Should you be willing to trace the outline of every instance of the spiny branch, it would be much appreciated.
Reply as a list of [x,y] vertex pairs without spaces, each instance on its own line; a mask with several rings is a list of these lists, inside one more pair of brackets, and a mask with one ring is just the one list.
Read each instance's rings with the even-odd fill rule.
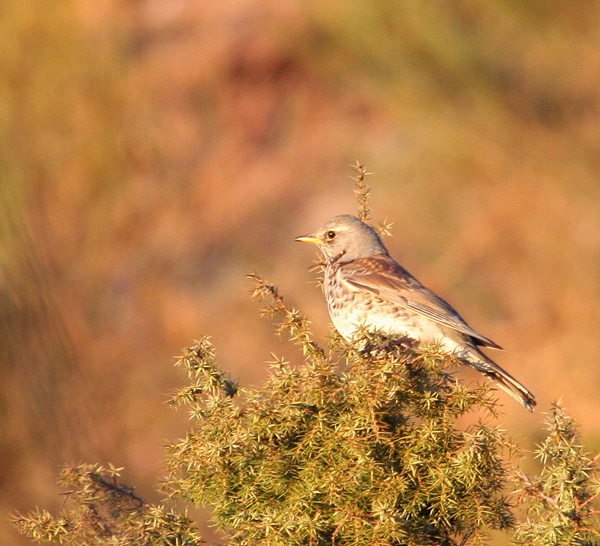
[[365,184],[365,177],[371,173],[367,172],[364,166],[357,161],[352,167],[356,170],[357,174],[356,178],[352,178],[358,183],[358,187],[355,191],[359,204],[358,214],[361,221],[366,222],[370,219],[371,215],[368,205],[368,196],[370,192],[370,187]]
[[[366,171],[365,167],[361,163],[357,161],[355,165],[350,165],[357,171],[357,176],[351,178],[357,182],[358,186],[354,191],[359,203],[358,215],[361,221],[366,223],[371,217],[371,213],[368,204],[368,199],[371,189],[365,182],[366,176],[372,174]],[[379,235],[390,235],[390,230],[392,223],[385,221],[375,227],[375,229]]]
[[291,339],[302,348],[304,354],[312,358],[325,359],[325,352],[312,338],[309,327],[309,321],[298,310],[288,307],[274,285],[268,282],[257,274],[253,273],[246,276],[255,281],[255,286],[252,292],[252,299],[256,299],[260,298],[272,300],[273,304],[262,309],[262,315],[272,315],[278,313],[283,314],[284,319],[279,325],[277,332],[280,333],[286,330],[288,331]]

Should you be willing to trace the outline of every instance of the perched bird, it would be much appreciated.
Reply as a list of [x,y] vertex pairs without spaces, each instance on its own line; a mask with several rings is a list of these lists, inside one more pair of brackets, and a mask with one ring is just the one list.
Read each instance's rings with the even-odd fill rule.
[[296,237],[296,241],[317,244],[325,259],[324,290],[331,319],[339,332],[349,342],[353,342],[355,334],[361,329],[376,331],[389,335],[413,339],[422,344],[439,343],[443,351],[457,356],[465,363],[492,379],[506,392],[532,412],[536,404],[534,395],[481,351],[480,347],[502,349],[497,344],[472,329],[449,304],[422,284],[391,257],[375,230],[353,215],[341,215],[333,218],[311,235]]

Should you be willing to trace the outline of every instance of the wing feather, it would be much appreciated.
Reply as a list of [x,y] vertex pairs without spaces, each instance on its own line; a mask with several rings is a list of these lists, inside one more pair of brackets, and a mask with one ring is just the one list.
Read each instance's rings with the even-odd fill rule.
[[491,348],[501,349],[501,347],[488,338],[473,330],[447,302],[433,292],[422,285],[419,281],[387,255],[382,255],[363,259],[357,259],[342,265],[344,280],[356,289],[368,291],[389,302],[417,313],[433,321],[471,337],[475,344]]

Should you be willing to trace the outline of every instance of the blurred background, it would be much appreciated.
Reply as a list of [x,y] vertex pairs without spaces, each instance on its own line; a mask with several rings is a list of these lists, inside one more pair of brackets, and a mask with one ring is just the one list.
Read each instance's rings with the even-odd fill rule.
[[[334,214],[357,212],[349,164],[362,161],[370,172],[372,221],[393,220],[392,236],[384,241],[395,258],[418,278],[453,304],[471,325],[508,349],[492,356],[537,395],[540,411],[531,415],[504,394],[497,394],[505,409],[499,424],[526,450],[542,438],[543,412],[558,398],[580,424],[585,445],[592,453],[600,450],[600,305],[600,3],[492,0],[430,2],[355,0],[222,0],[215,2],[140,0],[65,1],[15,0],[0,7],[0,327],[0,543],[27,544],[7,523],[10,512],[38,507],[59,511],[63,502],[55,482],[61,463],[96,462],[125,466],[124,479],[151,501],[157,501],[156,484],[163,474],[164,444],[181,436],[189,425],[186,413],[166,408],[167,397],[187,380],[173,358],[202,334],[212,336],[221,366],[245,385],[261,385],[272,353],[302,363],[294,347],[272,336],[272,324],[258,316],[259,303],[249,301],[247,273],[255,271],[276,284],[289,303],[311,317],[317,338],[322,341],[331,327],[322,293],[313,283],[314,249],[294,243],[293,237],[310,232]],[[460,369],[464,381],[481,379]]]

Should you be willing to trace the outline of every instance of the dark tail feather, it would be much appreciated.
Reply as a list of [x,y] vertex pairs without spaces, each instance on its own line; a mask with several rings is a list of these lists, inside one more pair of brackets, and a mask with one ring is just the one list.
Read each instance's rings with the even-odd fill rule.
[[477,361],[475,358],[469,359],[469,364],[485,375],[490,378],[503,390],[526,407],[532,413],[537,403],[533,394],[507,372],[482,353],[477,350]]

